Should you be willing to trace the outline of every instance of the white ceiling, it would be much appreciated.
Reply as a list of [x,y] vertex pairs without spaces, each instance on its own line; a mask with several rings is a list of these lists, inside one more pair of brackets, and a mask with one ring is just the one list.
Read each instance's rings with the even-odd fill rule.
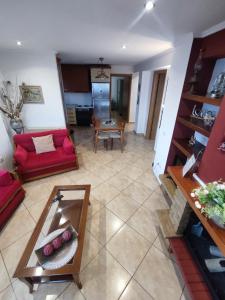
[[[198,34],[225,19],[225,0],[157,0],[154,10],[149,13],[143,13],[145,0],[28,0],[0,0],[0,49],[11,49],[16,48],[16,41],[20,39],[23,43],[22,50],[51,50],[61,53],[64,62],[95,63],[99,56],[105,56],[105,63],[116,64],[128,64],[133,65],[170,48],[175,39],[186,33],[191,32]],[[124,43],[128,46],[126,50],[120,49]]]

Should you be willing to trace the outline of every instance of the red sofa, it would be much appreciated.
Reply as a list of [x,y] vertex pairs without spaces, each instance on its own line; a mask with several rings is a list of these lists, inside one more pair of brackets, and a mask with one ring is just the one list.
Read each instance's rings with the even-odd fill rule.
[[22,202],[25,196],[25,192],[21,185],[19,181],[15,179],[13,175],[8,172],[9,171],[0,170],[0,230],[1,230],[7,221],[21,202]]
[[[51,130],[49,131],[30,133],[13,135],[15,147],[14,158],[16,166],[17,172],[21,180],[21,181],[25,182],[52,175],[79,168],[75,147],[69,136],[67,129],[63,129],[59,130]],[[53,140],[56,151],[48,152],[46,153],[36,154],[34,145],[32,137],[38,137],[48,135],[53,134]]]

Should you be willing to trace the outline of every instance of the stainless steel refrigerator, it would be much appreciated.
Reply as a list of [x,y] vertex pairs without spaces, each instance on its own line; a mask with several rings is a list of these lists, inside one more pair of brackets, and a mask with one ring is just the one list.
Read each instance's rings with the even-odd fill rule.
[[96,117],[103,118],[109,118],[110,114],[110,83],[92,83],[92,96],[94,108],[94,113]]

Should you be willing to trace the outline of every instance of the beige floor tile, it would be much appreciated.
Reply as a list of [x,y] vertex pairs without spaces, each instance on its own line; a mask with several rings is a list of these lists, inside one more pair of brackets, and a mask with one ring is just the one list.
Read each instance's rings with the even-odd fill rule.
[[11,286],[9,286],[9,287],[0,292],[0,300],[16,300],[16,299],[15,295]]
[[111,169],[113,169],[118,172],[125,168],[125,167],[129,167],[129,166],[126,162],[120,161],[116,159],[115,159],[112,161],[105,165]]
[[35,224],[32,218],[29,213],[25,208],[24,210],[16,212],[11,218],[0,234],[0,246],[1,250],[6,248],[14,242],[16,241],[27,233],[34,229]]
[[43,183],[43,184],[29,186],[28,189],[25,185],[26,196],[23,202],[26,207],[29,207],[35,204],[40,201],[44,200],[45,199],[47,201],[50,195],[51,191],[50,185],[49,188],[47,182],[49,182],[49,179],[46,179],[46,184]]
[[94,238],[98,240],[101,244],[105,245],[108,240],[112,237],[112,235],[116,233],[123,224],[123,221],[117,217],[109,210],[105,208],[103,208],[87,221],[87,227],[88,231],[90,231]]
[[87,265],[91,261],[92,261],[102,248],[103,247],[97,240],[93,238],[91,234],[86,230],[85,237],[85,239],[83,249],[82,257],[81,270],[83,270]]
[[121,219],[126,222],[134,213],[140,206],[140,203],[139,203],[130,197],[126,195],[122,194],[124,193],[122,192],[105,206],[109,209]]
[[120,298],[120,300],[153,300],[153,298],[137,283],[133,278],[129,283],[125,290]]
[[152,211],[155,211],[159,209],[167,209],[168,207],[167,203],[164,197],[158,193],[157,192],[153,192],[150,196],[143,204],[144,207]]
[[97,212],[104,207],[104,204],[100,201],[97,200],[92,194],[92,193],[91,191],[90,198],[90,203],[91,203],[88,207],[88,218],[89,218],[95,214]]
[[73,283],[71,283],[65,290],[59,298],[56,299],[63,300],[85,300],[84,296],[82,294],[75,284]]
[[128,282],[130,278],[129,274],[107,251],[103,249],[95,259],[87,266],[81,274],[81,280],[83,284],[82,292],[87,300],[113,300],[118,299],[123,290]]
[[133,275],[138,266],[141,262],[150,247],[151,243],[144,238],[127,225],[124,225],[111,239],[106,246],[107,249],[130,274]]
[[119,190],[120,191],[121,191],[128,187],[133,181],[132,179],[131,179],[126,175],[119,173],[117,174],[113,177],[107,181],[109,183]]
[[151,242],[155,242],[154,241],[157,236],[156,223],[156,218],[153,213],[145,208],[141,207],[140,207],[132,217],[127,222],[129,226],[130,226],[145,237],[147,239]]
[[96,187],[100,184],[101,184],[103,180],[98,177],[97,177],[93,174],[90,172],[89,171],[88,175],[83,176],[82,178],[77,181],[77,184],[91,184],[91,187],[92,189]]
[[12,285],[17,298],[17,299],[26,300],[54,300],[65,290],[68,285],[69,287],[69,282],[60,283],[42,284],[39,285],[37,291],[32,292],[34,293],[29,293],[29,290],[26,284],[17,279],[18,280],[14,281]]
[[152,171],[150,170],[144,173],[139,177],[137,178],[137,182],[139,182],[143,184],[147,187],[153,190],[156,189],[159,185],[159,184]]
[[144,171],[149,170],[152,168],[152,160],[150,159],[146,159],[142,157],[143,158],[139,158],[134,164],[135,167],[140,168]]
[[106,165],[102,165],[104,166],[100,166],[95,168],[91,171],[95,176],[99,177],[103,180],[105,181],[113,176],[117,173],[119,172],[117,171],[116,170],[111,168]]
[[99,186],[92,190],[92,193],[93,195],[96,199],[104,204],[106,204],[116,197],[118,194],[119,196],[120,191],[115,187],[110,184],[109,181],[108,182],[100,184]]
[[152,192],[153,191],[142,184],[138,182],[134,182],[128,186],[123,192],[126,196],[130,197],[141,204],[151,195]]
[[53,186],[62,185],[71,185],[72,183],[69,176],[68,175],[66,171],[65,173],[49,177],[47,183],[46,183],[48,187],[50,190],[50,191],[55,187]]
[[132,166],[126,167],[121,171],[120,172],[119,174],[122,174],[127,176],[133,180],[135,180],[143,174],[143,170],[141,168],[137,168],[137,167],[130,165]]
[[48,200],[49,199],[44,199],[40,201],[33,205],[28,208],[28,210],[33,218],[36,222],[38,221]]
[[181,296],[182,290],[174,270],[172,263],[162,252],[158,250],[154,247],[152,247],[144,259],[137,271],[134,277],[140,284],[142,286],[155,298],[153,299],[162,300],[166,299],[169,300],[179,300]]
[[32,233],[32,231],[26,234],[21,238],[11,245],[3,250],[2,251],[2,255],[8,272],[10,277],[12,278],[13,275],[21,257],[29,239]]
[[6,288],[10,285],[10,281],[9,276],[6,269],[3,259],[0,252],[0,291],[1,291]]
[[80,169],[69,172],[68,173],[67,175],[70,180],[72,184],[76,184],[78,180],[79,180],[83,177],[88,175],[89,173],[88,171],[81,167]]

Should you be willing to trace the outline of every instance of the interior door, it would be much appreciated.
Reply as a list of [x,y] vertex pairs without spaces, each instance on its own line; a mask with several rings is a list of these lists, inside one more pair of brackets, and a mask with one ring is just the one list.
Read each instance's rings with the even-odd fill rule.
[[164,88],[165,84],[166,74],[166,70],[159,70],[161,71],[156,71],[154,74],[150,104],[150,105],[147,130],[146,137],[149,139],[155,139],[156,135],[160,112],[162,101]]
[[129,109],[130,95],[131,81],[129,77],[124,77],[123,84],[123,90],[122,111],[122,115],[124,120],[128,121],[129,113]]
[[118,112],[120,116],[122,116],[123,110],[123,81],[125,80],[121,79],[118,79],[117,82],[117,102]]

